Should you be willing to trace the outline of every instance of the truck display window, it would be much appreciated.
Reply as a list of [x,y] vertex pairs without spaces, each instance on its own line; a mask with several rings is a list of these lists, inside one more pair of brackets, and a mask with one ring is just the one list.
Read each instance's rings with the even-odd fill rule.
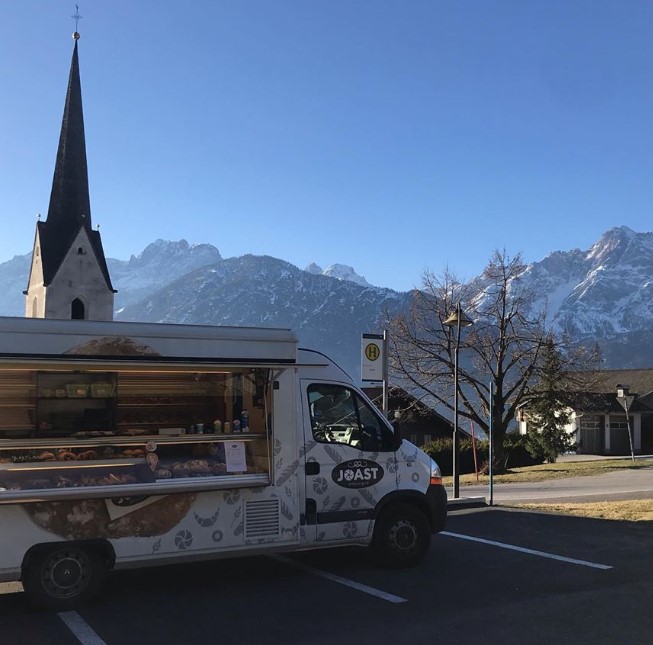
[[393,451],[393,436],[391,431],[374,410],[352,389],[344,386],[332,384],[311,384],[307,390],[312,429],[315,440],[321,443],[330,443],[345,444],[366,451]]
[[73,492],[96,487],[137,486],[146,491],[191,489],[199,484],[201,488],[268,485],[270,472],[271,374],[267,368],[236,368],[192,369],[186,367],[142,370],[132,366],[107,372],[99,367],[80,370],[19,369],[0,371],[0,446],[0,499],[22,492],[49,491]]

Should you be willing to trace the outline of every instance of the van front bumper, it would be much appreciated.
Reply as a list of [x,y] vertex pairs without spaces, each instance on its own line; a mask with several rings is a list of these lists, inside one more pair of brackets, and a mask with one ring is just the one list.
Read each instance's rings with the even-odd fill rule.
[[442,485],[435,485],[431,484],[428,488],[425,495],[427,504],[430,512],[430,521],[433,533],[437,533],[443,530],[446,526],[447,510],[447,496],[445,487]]

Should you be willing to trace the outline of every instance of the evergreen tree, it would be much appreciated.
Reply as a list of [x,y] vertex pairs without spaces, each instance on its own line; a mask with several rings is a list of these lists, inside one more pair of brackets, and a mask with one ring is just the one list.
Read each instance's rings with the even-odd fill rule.
[[553,338],[549,337],[544,344],[543,353],[543,362],[540,381],[528,406],[528,424],[527,449],[534,458],[543,459],[550,463],[554,463],[559,455],[573,447],[574,443],[573,438],[566,432],[565,427],[572,419],[559,388],[559,384],[563,376],[562,363]]

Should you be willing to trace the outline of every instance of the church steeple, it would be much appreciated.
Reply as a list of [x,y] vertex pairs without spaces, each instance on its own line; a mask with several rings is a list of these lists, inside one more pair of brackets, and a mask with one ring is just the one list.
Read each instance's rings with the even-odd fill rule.
[[82,223],[90,232],[91,228],[91,217],[82,101],[78,54],[78,35],[75,31],[75,41],[70,70],[63,117],[49,206],[46,222],[65,228],[76,228]]
[[[95,320],[112,320],[113,314],[114,294],[99,231],[92,229],[78,51],[79,33],[72,34],[75,39],[47,218],[37,223],[32,262],[26,295],[26,316],[44,318],[81,318]],[[74,17],[77,22],[80,17],[77,13]]]

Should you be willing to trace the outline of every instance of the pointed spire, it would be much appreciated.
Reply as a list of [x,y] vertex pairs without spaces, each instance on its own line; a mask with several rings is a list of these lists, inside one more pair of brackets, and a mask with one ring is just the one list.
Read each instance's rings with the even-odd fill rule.
[[[78,234],[82,227],[86,230],[94,253],[109,290],[114,291],[111,282],[99,232],[92,229],[84,128],[78,56],[79,33],[75,31],[73,38],[75,42],[72,58],[58,150],[48,212],[46,220],[37,223],[43,272],[43,283],[46,287],[51,284]],[[82,17],[77,14],[72,17],[77,20]]]
[[48,212],[46,221],[64,228],[77,227],[82,223],[90,232],[91,228],[91,217],[82,103],[78,56],[78,35],[76,31],[74,35],[75,40],[58,149]]

